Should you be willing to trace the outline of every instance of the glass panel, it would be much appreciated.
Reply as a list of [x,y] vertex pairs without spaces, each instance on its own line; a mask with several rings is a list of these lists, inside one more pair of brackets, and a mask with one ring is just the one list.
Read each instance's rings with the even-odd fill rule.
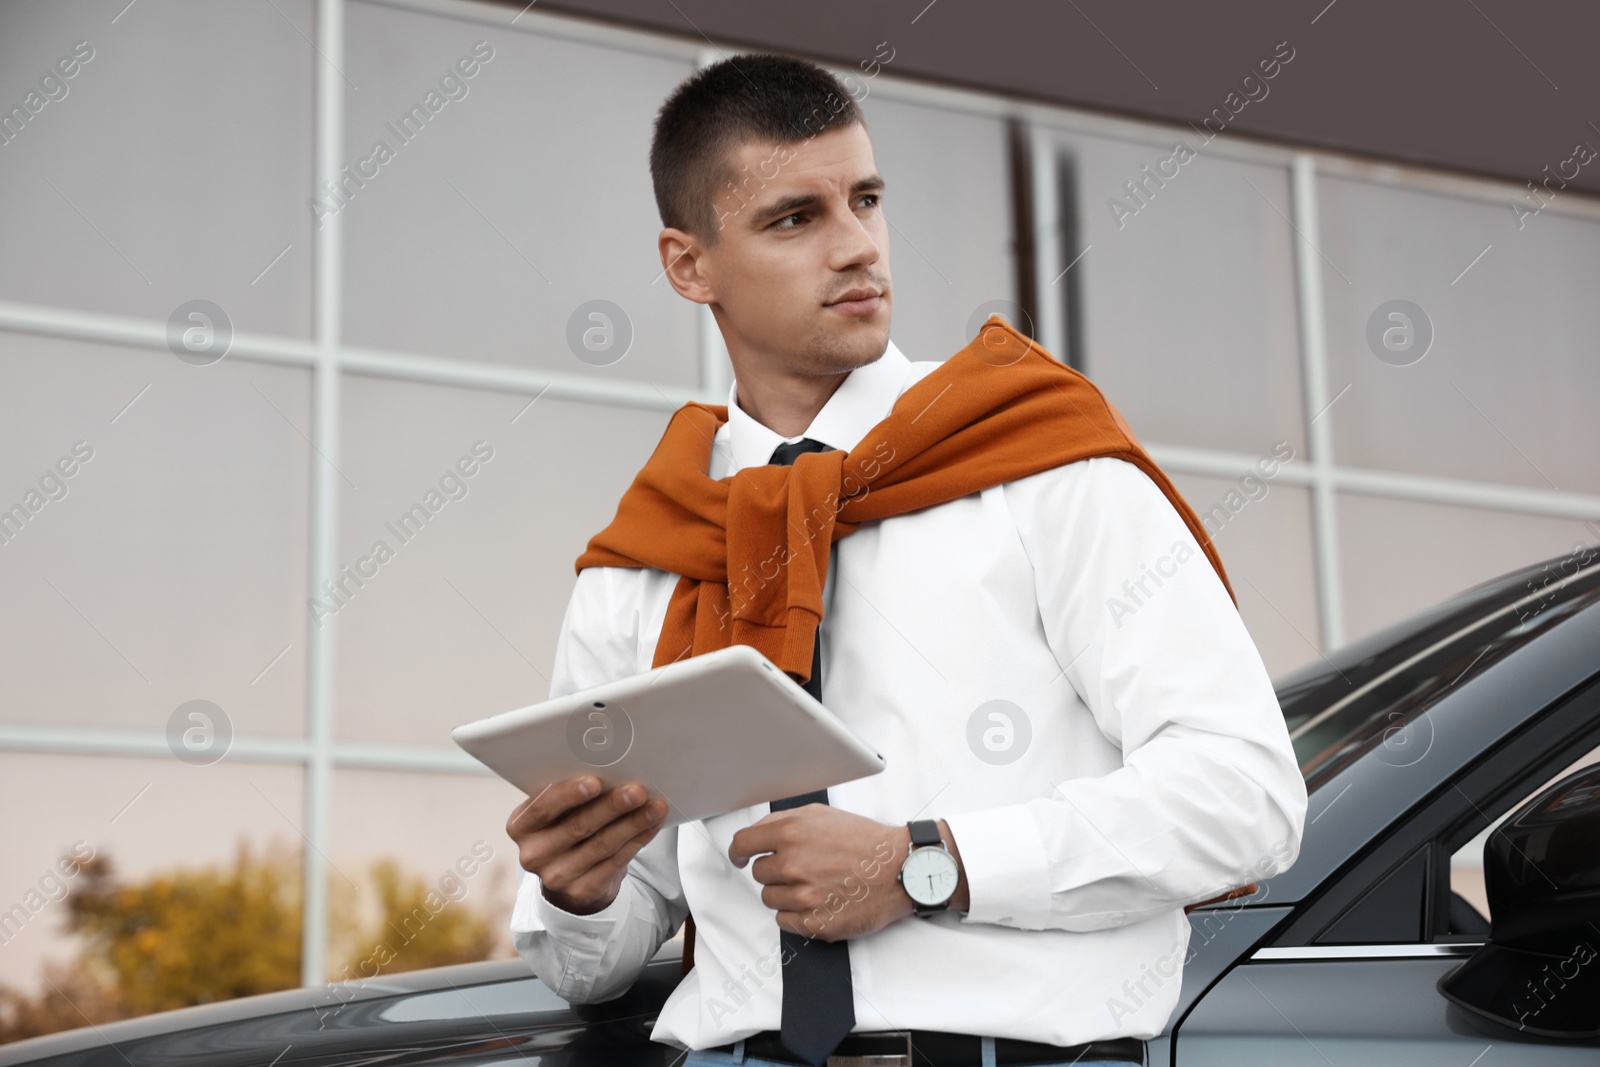
[[[592,536],[613,519],[619,499],[659,441],[670,414],[541,398],[529,409],[530,397],[353,377],[345,381],[344,465],[361,490],[344,494],[339,563],[356,567],[383,540],[393,557],[362,569],[375,572],[338,607],[338,735],[345,738],[453,747],[448,730],[462,722],[545,699],[557,633],[575,580],[574,562]],[[439,510],[426,520],[400,521],[416,505],[425,506],[431,490]],[[472,474],[463,478],[455,465],[465,458]]]
[[0,720],[163,732],[181,703],[206,699],[223,708],[237,734],[297,735],[304,719],[310,373],[302,369],[231,359],[201,368],[169,354],[0,332],[0,535],[0,674],[8,686]]
[[1355,640],[1477,584],[1529,564],[1563,555],[1579,544],[1594,545],[1600,538],[1600,531],[1575,520],[1341,493],[1337,505],[1344,593],[1346,640]]
[[[451,944],[479,959],[515,956],[506,930],[521,868],[514,843],[505,831],[506,820],[526,795],[497,777],[339,768],[334,776],[334,810],[328,857],[336,870],[330,882],[335,909],[347,908],[354,919],[351,930],[335,931],[329,955],[329,971],[337,978],[371,978],[376,974],[466,960],[441,957]],[[390,860],[405,881],[420,881],[436,894],[431,906],[424,900],[421,913],[409,907],[382,916],[374,863]],[[461,936],[468,918],[487,922],[490,944]],[[448,928],[456,937],[438,936]]]
[[[678,296],[663,278],[655,240],[660,230],[647,164],[654,115],[675,85],[693,71],[686,63],[383,6],[352,2],[347,7],[348,72],[362,91],[347,93],[343,157],[352,175],[340,213],[345,226],[345,337],[352,344],[576,374],[608,375],[694,387],[699,377],[695,305]],[[633,344],[619,363],[599,368],[579,359],[567,345],[567,321],[582,303],[599,299],[619,305],[632,323]],[[393,154],[372,162],[379,141]]]
[[[1339,178],[1319,178],[1331,394],[1349,389],[1329,412],[1339,464],[1586,492],[1600,491],[1600,421],[1593,417],[1600,381],[1594,338],[1600,331],[1600,223],[1548,211],[1519,220],[1504,200],[1481,202]],[[1420,331],[1408,343],[1405,322],[1387,319],[1384,306],[1397,299],[1417,305],[1431,325],[1432,345],[1419,357]],[[1410,350],[1392,352],[1383,344],[1384,322],[1390,322],[1390,343]],[[1379,318],[1377,349],[1368,342],[1369,322]]]
[[[1072,272],[1081,272],[1084,367],[1145,441],[1258,453],[1261,441],[1287,440],[1305,457],[1288,171],[1283,168],[1222,158],[1204,150],[1180,164],[1171,143],[1144,143],[1062,134],[1057,139],[1075,167],[1081,246],[1066,252],[1063,267],[1083,252]],[[1143,181],[1145,192],[1136,200],[1125,186]],[[1062,279],[1045,290],[1050,298],[1061,299]],[[1192,150],[1201,142],[1192,134],[1184,140]]]
[[1411,721],[1465,678],[1491,668],[1526,643],[1592,605],[1600,596],[1600,568],[1591,549],[1534,564],[1478,585],[1378,632],[1336,650],[1327,657],[1277,681],[1277,689],[1301,766],[1313,788],[1371,747],[1382,743],[1385,761],[1404,766],[1426,754],[1426,733],[1409,729]]
[[[28,817],[0,819],[0,908],[12,916],[12,925],[0,929],[0,984],[15,986],[31,997],[48,990],[39,971],[45,960],[68,961],[82,945],[65,931],[67,908],[61,898],[78,883],[61,875],[56,863],[77,848],[79,857],[110,857],[118,881],[138,881],[158,872],[232,865],[238,847],[246,843],[258,860],[268,848],[282,848],[298,860],[303,844],[302,772],[299,767],[237,762],[227,758],[208,766],[188,766],[172,758],[148,759],[0,753],[0,810]],[[19,919],[12,905],[20,905],[27,914]]]
[[889,230],[891,271],[895,293],[892,338],[909,360],[942,361],[969,342],[977,330],[968,331],[969,320],[991,301],[1016,301],[1011,192],[1005,127],[1003,121],[894,100],[872,90],[862,104],[878,169],[888,183],[883,204]]
[[1309,491],[1261,478],[1256,470],[1246,469],[1236,481],[1168,472],[1170,479],[1212,535],[1244,619],[1270,675],[1278,675],[1318,655],[1319,629],[1312,549]]
[[120,14],[104,5],[74,1],[45,4],[0,4],[0,108],[22,107],[33,92],[37,113],[0,131],[6,165],[0,168],[0,228],[8,254],[0,257],[0,299],[166,320],[182,303],[202,297],[222,307],[237,330],[307,336],[310,330],[311,218],[307,205],[312,169],[313,18],[311,0],[283,0],[270,5],[219,5],[198,0],[135,5]]

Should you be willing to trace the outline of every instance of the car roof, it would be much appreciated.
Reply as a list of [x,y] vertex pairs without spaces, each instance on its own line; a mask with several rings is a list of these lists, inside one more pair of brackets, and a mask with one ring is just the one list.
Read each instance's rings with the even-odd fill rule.
[[1600,600],[1600,551],[1589,550],[1534,564],[1475,586],[1454,597],[1365,638],[1341,648],[1276,681],[1275,686],[1308,787],[1314,790],[1377,743],[1394,738],[1397,730],[1444,695]]

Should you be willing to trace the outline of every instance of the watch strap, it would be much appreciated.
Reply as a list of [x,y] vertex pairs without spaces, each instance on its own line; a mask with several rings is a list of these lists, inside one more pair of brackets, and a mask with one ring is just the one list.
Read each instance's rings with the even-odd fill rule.
[[943,840],[935,820],[914,820],[907,823],[910,833],[910,843],[912,848],[927,846],[934,846],[943,847]]

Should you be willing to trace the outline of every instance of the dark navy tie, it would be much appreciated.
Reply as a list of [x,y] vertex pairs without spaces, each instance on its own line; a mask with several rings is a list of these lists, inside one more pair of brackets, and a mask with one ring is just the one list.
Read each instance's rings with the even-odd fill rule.
[[[822,1067],[827,1057],[855,1024],[852,983],[847,940],[827,942],[781,929],[782,988],[781,1041],[790,1052],[817,1067]],[[790,466],[801,453],[833,450],[829,445],[804,437],[799,442],[779,444],[769,463]],[[809,681],[804,682],[804,689],[820,702],[822,673],[821,634],[819,626]],[[826,789],[771,802],[771,810],[778,811],[811,803],[828,804]]]

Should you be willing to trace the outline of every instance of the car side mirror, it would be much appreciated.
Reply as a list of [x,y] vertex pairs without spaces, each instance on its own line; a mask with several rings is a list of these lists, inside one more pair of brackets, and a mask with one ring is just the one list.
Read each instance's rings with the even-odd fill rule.
[[1485,882],[1491,910],[1491,938],[1477,953],[1438,980],[1440,994],[1465,1010],[1523,1032],[1552,1038],[1587,1039],[1600,1036],[1600,768],[1599,764],[1569,774],[1527,802],[1489,836],[1484,849]]

